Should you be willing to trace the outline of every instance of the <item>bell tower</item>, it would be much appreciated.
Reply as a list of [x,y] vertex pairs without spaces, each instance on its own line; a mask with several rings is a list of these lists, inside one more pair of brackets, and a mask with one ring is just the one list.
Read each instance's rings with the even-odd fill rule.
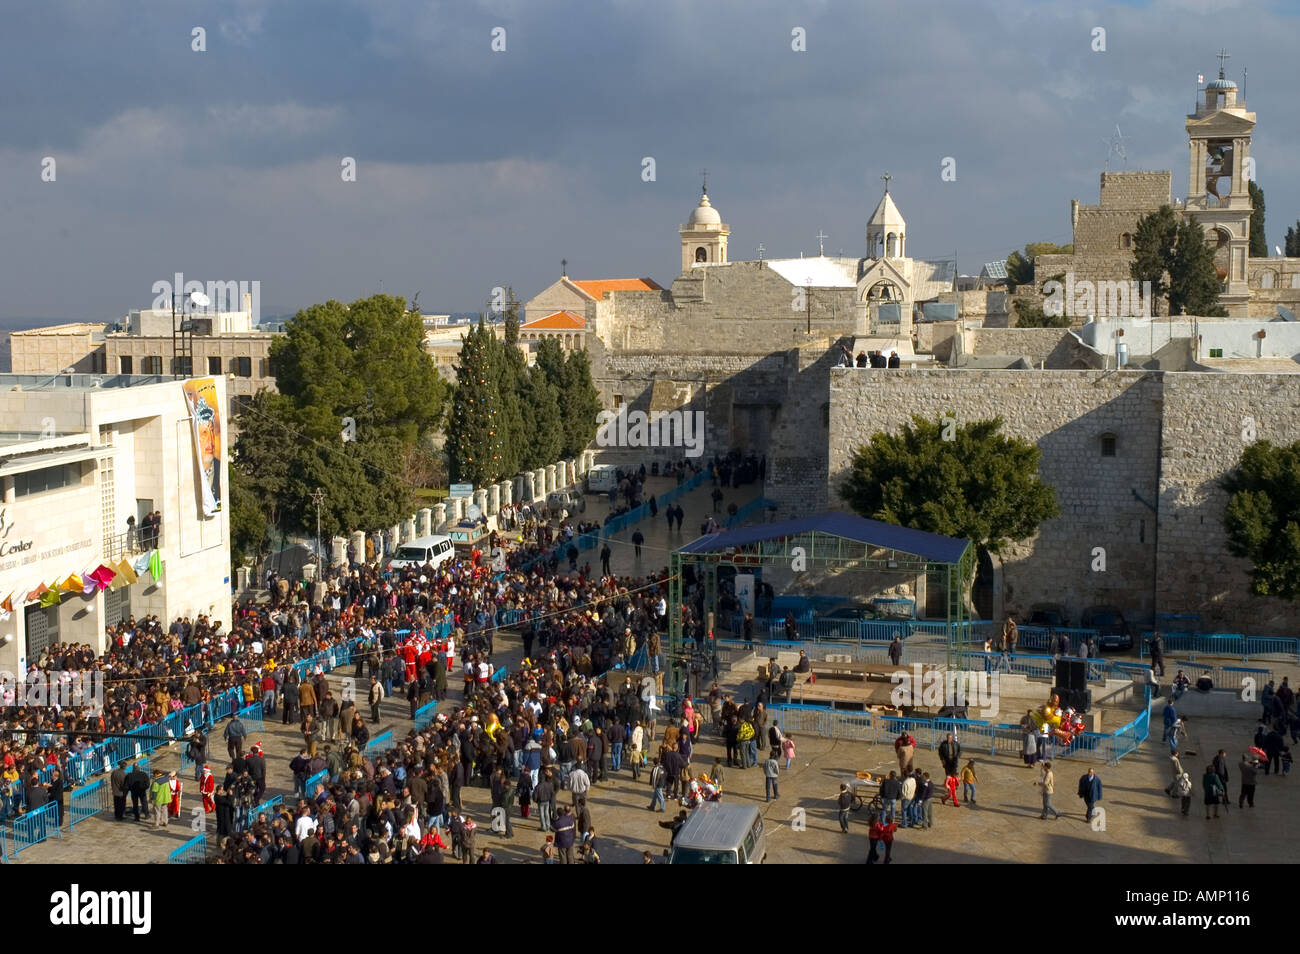
[[692,212],[686,224],[679,228],[682,256],[682,274],[689,273],[695,264],[727,264],[727,246],[730,229],[722,220],[717,210],[712,207],[707,192],[707,179],[705,179],[699,203]]
[[1247,281],[1247,263],[1249,251],[1249,229],[1252,207],[1248,187],[1251,139],[1257,116],[1246,110],[1244,99],[1235,82],[1226,78],[1223,63],[1230,55],[1221,50],[1218,78],[1205,85],[1198,99],[1195,113],[1187,116],[1185,123],[1189,141],[1189,176],[1185,212],[1204,228],[1208,242],[1215,250],[1215,263],[1224,285],[1221,301],[1230,316],[1246,316],[1249,296]]

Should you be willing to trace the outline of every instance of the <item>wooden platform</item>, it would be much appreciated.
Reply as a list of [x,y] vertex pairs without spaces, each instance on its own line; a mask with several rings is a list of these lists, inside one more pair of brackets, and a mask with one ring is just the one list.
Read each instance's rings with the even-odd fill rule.
[[869,681],[862,678],[836,678],[819,676],[816,682],[806,682],[794,688],[791,701],[799,704],[810,705],[848,705],[864,709],[870,706],[892,706],[891,694],[894,687],[892,683],[874,680]]

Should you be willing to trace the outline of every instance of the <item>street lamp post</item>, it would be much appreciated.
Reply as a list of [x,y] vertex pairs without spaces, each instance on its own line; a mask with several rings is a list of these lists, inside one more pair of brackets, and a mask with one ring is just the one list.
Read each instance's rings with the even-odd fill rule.
[[[316,507],[317,522],[316,529],[316,549],[318,562],[323,562],[324,555],[321,546],[321,535],[320,531],[321,519],[321,507],[325,498],[324,491],[318,488],[311,493],[311,498]],[[320,568],[320,575],[323,576],[323,565]]]

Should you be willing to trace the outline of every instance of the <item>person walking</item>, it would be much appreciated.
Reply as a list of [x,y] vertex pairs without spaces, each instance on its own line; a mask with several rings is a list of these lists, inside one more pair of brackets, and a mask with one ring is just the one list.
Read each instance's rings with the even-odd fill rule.
[[885,848],[884,863],[888,864],[892,862],[892,845],[898,826],[895,821],[885,822],[880,815],[873,815],[869,824],[869,832],[870,848],[867,863],[872,864],[877,863],[878,857],[877,845],[883,843]]
[[1172,797],[1177,797],[1176,791],[1179,781],[1185,773],[1177,754],[1171,754],[1170,758],[1171,778],[1169,785],[1165,789],[1166,794]]
[[1053,806],[1051,800],[1054,793],[1054,775],[1050,761],[1044,761],[1040,767],[1040,778],[1033,783],[1041,788],[1042,810],[1041,819],[1045,821],[1050,813],[1054,819],[1059,819],[1060,814]]
[[380,706],[384,697],[384,688],[375,676],[371,676],[371,684],[368,691],[368,700],[371,711],[372,724],[378,724],[380,720]]
[[207,751],[208,743],[207,738],[202,732],[196,731],[187,745],[186,754],[193,764],[196,783],[201,779],[202,769],[207,760]]
[[892,665],[897,666],[901,665],[903,654],[903,643],[900,636],[895,635],[888,648],[888,654]]
[[1210,810],[1213,806],[1213,817],[1217,819],[1219,815],[1219,807],[1224,799],[1224,789],[1222,780],[1212,764],[1206,766],[1202,781],[1207,820],[1211,818]]
[[841,783],[839,792],[837,797],[838,811],[838,818],[841,830],[844,834],[849,832],[849,814],[852,803],[852,793],[846,783]]
[[1239,768],[1240,780],[1239,809],[1245,807],[1246,803],[1253,809],[1256,786],[1257,771],[1255,759],[1248,753],[1243,753]]
[[1165,670],[1163,658],[1163,643],[1162,638],[1158,632],[1153,632],[1148,639],[1148,647],[1151,658],[1151,664],[1153,672],[1159,677],[1163,678],[1165,674]]
[[607,577],[612,575],[610,565],[610,561],[612,554],[609,544],[606,542],[599,553],[602,571],[602,575]]
[[642,555],[642,547],[645,541],[644,533],[638,528],[632,533],[631,540],[634,546],[634,554],[637,559],[640,559]]
[[778,750],[774,747],[763,764],[765,783],[765,802],[779,797],[778,781],[779,765],[777,758]]
[[1085,801],[1086,809],[1085,821],[1091,822],[1095,809],[1096,803],[1102,801],[1102,784],[1100,779],[1093,768],[1089,768],[1086,774],[1081,777],[1078,786],[1078,797]]
[[1192,799],[1193,783],[1189,774],[1184,772],[1173,782],[1173,788],[1176,795],[1180,800],[1180,808],[1182,816],[1188,816]]
[[664,792],[666,781],[666,771],[657,756],[653,761],[649,777],[650,784],[652,788],[652,801],[647,810],[656,811],[661,813],[665,812],[665,797]]
[[153,810],[154,829],[167,828],[169,809],[172,799],[172,795],[167,776],[160,770],[156,770],[153,774],[153,782],[150,789],[150,800]]
[[227,741],[228,753],[231,761],[242,758],[244,741],[247,735],[247,729],[236,713],[225,727],[223,731],[223,738]]
[[972,806],[976,804],[976,787],[978,780],[976,775],[974,759],[968,761],[966,766],[962,769],[961,778],[963,785],[963,801]]
[[1224,807],[1225,815],[1229,810],[1230,805],[1229,786],[1229,774],[1226,751],[1220,748],[1213,759],[1212,767],[1220,779],[1223,796],[1222,800]]
[[939,745],[938,753],[945,772],[945,776],[954,776],[958,775],[959,760],[963,749],[952,733],[948,733],[944,742]]
[[110,776],[110,784],[115,821],[121,821],[125,819],[127,788],[127,774],[125,769],[126,761],[119,762]]

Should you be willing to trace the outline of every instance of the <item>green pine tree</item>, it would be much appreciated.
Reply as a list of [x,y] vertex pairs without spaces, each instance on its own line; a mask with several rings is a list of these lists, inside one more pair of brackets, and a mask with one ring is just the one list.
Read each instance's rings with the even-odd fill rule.
[[1217,304],[1222,286],[1214,262],[1214,249],[1207,243],[1204,229],[1195,221],[1189,218],[1179,223],[1174,251],[1168,270],[1171,277],[1169,291],[1170,313],[1176,315],[1223,316],[1227,312]]
[[560,459],[564,443],[563,423],[557,391],[540,368],[531,368],[526,374],[521,395],[525,426],[528,436],[522,465],[523,469],[536,469]]
[[1159,300],[1169,292],[1166,276],[1172,262],[1178,227],[1177,219],[1171,206],[1163,205],[1158,210],[1139,219],[1134,236],[1134,259],[1130,266],[1131,277],[1137,282],[1150,282],[1153,315],[1159,314]]
[[1249,257],[1268,257],[1268,250],[1265,231],[1265,200],[1263,190],[1253,180],[1248,182],[1248,189],[1252,205],[1252,211],[1249,227]]
[[457,382],[453,396],[446,444],[450,477],[453,482],[469,482],[481,487],[497,478],[503,464],[498,376],[493,365],[494,336],[481,320],[465,337],[457,367]]
[[1286,256],[1291,257],[1300,257],[1300,221],[1299,219],[1294,227],[1288,227],[1285,237],[1285,242],[1284,251]]

